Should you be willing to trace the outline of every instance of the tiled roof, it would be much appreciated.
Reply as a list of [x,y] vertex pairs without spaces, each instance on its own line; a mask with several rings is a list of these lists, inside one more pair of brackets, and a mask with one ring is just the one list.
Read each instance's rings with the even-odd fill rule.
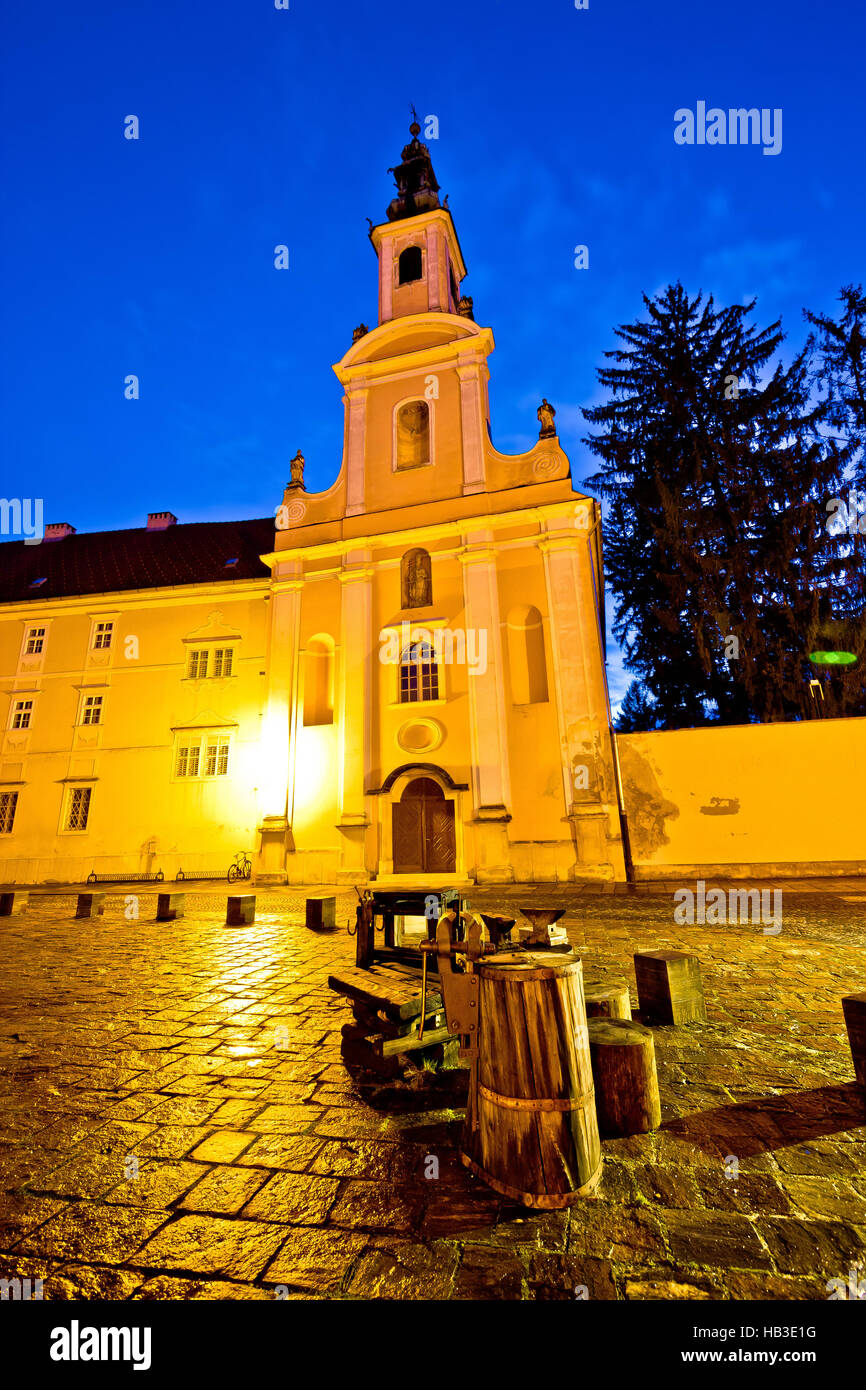
[[[267,577],[269,572],[259,556],[274,549],[275,520],[271,517],[255,520],[177,524],[158,530],[137,529],[69,535],[33,546],[21,540],[0,544],[0,603],[17,603],[31,599],[44,604],[54,598],[132,590]],[[226,561],[237,558],[237,564],[226,567]],[[30,587],[41,578],[47,582]]]

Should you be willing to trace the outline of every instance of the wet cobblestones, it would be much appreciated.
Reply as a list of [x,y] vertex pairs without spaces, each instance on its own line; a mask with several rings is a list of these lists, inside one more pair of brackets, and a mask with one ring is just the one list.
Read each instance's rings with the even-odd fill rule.
[[[225,928],[225,893],[187,893],[187,916],[171,924],[155,923],[155,894],[141,893],[137,921],[124,917],[125,892],[108,897],[103,919],[76,921],[74,896],[33,894],[27,914],[0,921],[0,1278],[43,1278],[45,1299],[356,1298],[573,1299],[578,1288],[599,1299],[826,1299],[826,1281],[866,1263],[866,1095],[855,1086],[839,999],[866,986],[866,893],[861,885],[835,881],[822,892],[785,892],[783,931],[775,937],[752,925],[676,926],[671,893],[597,896],[574,888],[539,889],[540,897],[569,903],[565,924],[587,967],[624,974],[634,990],[633,951],[673,947],[699,954],[707,1001],[707,1025],[655,1029],[663,1123],[655,1134],[604,1142],[604,1178],[598,1195],[564,1212],[533,1212],[500,1198],[468,1174],[458,1160],[462,1097],[454,1075],[424,1087],[361,1083],[344,1068],[338,1046],[349,1005],[326,988],[328,968],[353,959],[354,943],[342,932],[307,931],[299,892],[263,889],[254,926]],[[529,899],[525,887],[470,893],[473,906],[507,907]],[[355,894],[339,893],[337,921],[353,914]],[[439,1179],[424,1178],[429,1154],[439,1158]],[[735,1181],[725,1171],[732,1156],[740,1165]]]

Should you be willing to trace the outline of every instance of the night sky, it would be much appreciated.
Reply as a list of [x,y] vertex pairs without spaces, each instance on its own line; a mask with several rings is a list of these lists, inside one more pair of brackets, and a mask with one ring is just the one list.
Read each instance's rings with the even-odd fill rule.
[[[685,0],[595,0],[582,12],[569,0],[408,3],[404,0],[292,0],[288,12],[265,0],[181,4],[18,5],[5,16],[2,97],[4,366],[0,378],[4,496],[43,497],[46,521],[69,521],[81,531],[143,526],[147,511],[170,509],[183,521],[265,516],[279,503],[293,453],[304,450],[309,488],[330,486],[341,466],[342,394],[330,366],[346,352],[356,323],[376,323],[376,266],[365,219],[381,222],[394,188],[388,172],[408,139],[409,105],[439,119],[439,139],[427,141],[461,238],[477,320],[495,330],[490,401],[494,444],[505,452],[522,451],[537,438],[536,405],[550,398],[576,483],[592,471],[579,407],[601,399],[594,374],[618,324],[642,314],[641,298],[677,278],[728,303],[757,296],[760,323],[782,316],[792,352],[806,337],[800,309],[832,312],[840,285],[863,279],[864,210],[863,9],[849,0],[754,0],[709,7]],[[674,141],[674,111],[708,107],[782,108],[784,143],[775,157],[756,146],[679,146]],[[140,400],[124,400],[124,377],[140,376]],[[274,246],[289,245],[290,269],[274,269]],[[124,139],[124,117],[140,120],[140,140]],[[577,244],[589,247],[589,269],[573,267]],[[622,692],[617,660],[612,661],[613,693]]]

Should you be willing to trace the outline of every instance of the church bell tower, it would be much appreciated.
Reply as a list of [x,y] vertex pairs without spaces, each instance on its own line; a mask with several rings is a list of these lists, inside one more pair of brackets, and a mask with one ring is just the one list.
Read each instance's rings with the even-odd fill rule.
[[449,208],[440,203],[439,190],[428,147],[419,140],[420,126],[415,119],[410,127],[411,141],[402,150],[401,163],[390,171],[394,176],[397,192],[386,210],[387,222],[371,229],[370,237],[379,261],[379,324],[404,316],[434,311],[466,313],[466,305],[461,309],[460,285],[467,272]]

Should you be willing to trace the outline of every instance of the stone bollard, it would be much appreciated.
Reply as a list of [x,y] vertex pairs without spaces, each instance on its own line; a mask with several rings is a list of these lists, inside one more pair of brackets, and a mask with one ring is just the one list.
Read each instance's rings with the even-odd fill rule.
[[227,903],[226,926],[243,926],[255,923],[256,895],[251,894],[228,896]]
[[172,921],[183,917],[185,913],[185,893],[175,892],[158,894],[156,921]]
[[76,918],[93,918],[104,914],[104,908],[105,892],[88,892],[78,894],[77,903]]
[[26,911],[29,901],[29,892],[18,890],[0,893],[0,917],[20,915]]
[[861,1087],[866,1087],[866,993],[848,995],[842,999],[842,1005],[854,1067],[856,1080]]
[[332,929],[336,927],[336,896],[313,896],[306,899],[305,923],[308,928],[319,930],[324,929]]
[[641,1018],[644,1023],[671,1024],[677,1025],[694,1022],[706,1022],[706,1016],[699,962],[696,956],[684,952],[661,950],[635,953],[634,960]]

